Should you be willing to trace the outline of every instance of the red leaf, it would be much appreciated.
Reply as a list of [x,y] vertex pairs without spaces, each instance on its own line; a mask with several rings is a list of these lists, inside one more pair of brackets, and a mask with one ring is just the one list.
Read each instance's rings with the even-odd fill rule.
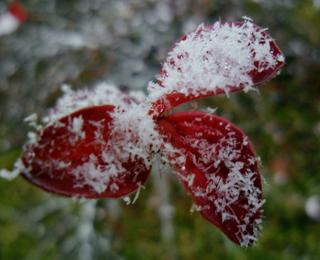
[[21,23],[26,21],[28,15],[26,10],[25,9],[19,1],[13,1],[8,7],[8,11],[20,21]]
[[[202,112],[180,112],[169,116],[159,122],[159,129],[166,141],[180,152],[167,153],[173,165],[177,170],[184,186],[191,194],[197,208],[203,217],[219,228],[235,243],[247,246],[254,242],[260,230],[262,198],[261,179],[255,154],[245,134],[235,126],[226,120],[216,116]],[[181,160],[181,155],[185,157],[185,161]]]
[[22,156],[22,159],[28,171],[22,174],[27,180],[45,190],[65,196],[93,198],[109,197],[114,198],[123,196],[134,191],[145,182],[151,170],[145,166],[142,159],[136,158],[125,161],[120,161],[117,156],[117,152],[114,148],[111,134],[112,120],[111,113],[115,107],[108,105],[85,108],[62,118],[59,121],[44,128],[35,144],[28,144]]
[[[150,94],[156,97],[152,105],[151,111],[157,116],[181,104],[195,99],[243,90],[245,88],[254,87],[263,83],[275,76],[284,64],[284,58],[279,48],[271,37],[263,29],[248,21],[243,22],[225,23],[219,22],[213,25],[200,26],[196,31],[183,36],[170,52],[166,61],[163,66],[155,84],[151,84],[149,88]],[[223,85],[215,85],[217,81]],[[227,28],[223,30],[220,28]]]

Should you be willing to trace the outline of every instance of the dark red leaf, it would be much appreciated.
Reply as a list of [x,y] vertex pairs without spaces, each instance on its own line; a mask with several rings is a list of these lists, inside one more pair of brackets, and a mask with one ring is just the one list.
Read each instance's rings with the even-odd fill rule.
[[[220,229],[235,243],[247,246],[254,242],[260,230],[262,199],[261,177],[259,173],[257,160],[253,149],[244,133],[228,121],[217,116],[201,112],[180,112],[169,116],[159,122],[159,129],[166,141],[180,152],[170,152],[166,154],[178,172],[184,186],[192,195],[196,207],[200,212],[202,216]],[[181,161],[181,155],[185,157],[185,161]]]
[[116,153],[120,153],[114,149],[111,136],[112,118],[110,114],[115,108],[109,105],[86,108],[73,113],[46,127],[40,134],[36,143],[27,145],[22,157],[23,162],[29,171],[22,174],[27,180],[45,190],[65,196],[92,198],[108,197],[114,198],[123,196],[138,189],[145,181],[150,173],[150,169],[145,166],[142,159],[137,158],[126,161],[119,161]]

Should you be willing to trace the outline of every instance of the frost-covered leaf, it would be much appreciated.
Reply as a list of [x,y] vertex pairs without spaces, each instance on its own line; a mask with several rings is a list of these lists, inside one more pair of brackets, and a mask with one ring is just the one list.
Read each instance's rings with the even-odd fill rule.
[[[32,183],[48,191],[66,196],[91,198],[108,197],[118,197],[123,196],[137,189],[144,183],[150,172],[150,167],[145,166],[143,158],[137,156],[127,157],[124,158],[114,141],[116,137],[112,132],[114,118],[112,117],[115,107],[110,105],[89,107],[70,114],[49,125],[43,129],[36,140],[26,145],[25,151],[22,156],[22,160],[25,166],[26,170],[22,173],[24,177]],[[120,135],[122,134],[119,130],[116,134]]]
[[159,128],[168,143],[179,151],[170,152],[166,154],[170,159],[170,163],[176,168],[184,186],[192,195],[196,209],[200,211],[201,215],[220,229],[235,243],[247,246],[255,241],[260,230],[261,216],[263,202],[262,198],[261,179],[259,173],[257,159],[247,137],[242,131],[226,120],[211,114],[200,112],[180,112],[169,116],[159,122]]
[[200,25],[195,31],[184,36],[175,44],[174,48],[170,51],[158,77],[156,83],[150,83],[148,89],[150,94],[149,99],[154,102],[153,108],[158,115],[162,110],[167,111],[178,105],[197,98],[242,90],[249,90],[271,78],[277,73],[284,64],[284,57],[273,39],[266,33],[266,29],[261,28],[252,23],[250,19],[246,19],[242,22],[226,23],[218,22],[212,25]]

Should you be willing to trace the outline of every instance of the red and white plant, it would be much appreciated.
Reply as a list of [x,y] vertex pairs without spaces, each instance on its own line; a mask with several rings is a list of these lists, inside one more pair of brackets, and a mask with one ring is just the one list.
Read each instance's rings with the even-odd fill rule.
[[29,133],[29,140],[20,159],[15,166],[15,173],[20,172],[26,180],[47,191],[70,197],[99,198],[119,198],[137,190],[142,186],[148,177],[154,160],[160,160],[171,165],[177,173],[184,187],[191,195],[197,209],[203,217],[223,231],[233,242],[245,246],[251,245],[256,240],[261,227],[262,207],[264,203],[257,158],[247,136],[238,128],[227,120],[212,114],[203,112],[169,112],[174,108],[183,103],[199,98],[243,90],[247,91],[275,76],[284,63],[284,58],[273,39],[261,28],[252,23],[250,19],[246,18],[240,22],[218,22],[212,25],[201,25],[193,32],[182,37],[171,50],[155,82],[148,83],[148,97],[139,92],[124,93],[109,84],[100,84],[95,90],[81,90],[76,93],[65,86],[63,96],[38,126],[35,114],[27,118],[36,129],[36,133]]

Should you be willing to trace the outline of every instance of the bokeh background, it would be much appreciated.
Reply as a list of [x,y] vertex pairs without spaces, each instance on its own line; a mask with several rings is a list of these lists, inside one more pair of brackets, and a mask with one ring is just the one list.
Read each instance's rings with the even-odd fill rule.
[[[0,168],[10,168],[20,153],[28,130],[22,119],[34,112],[42,114],[54,103],[61,93],[60,88],[63,83],[71,84],[74,89],[89,88],[102,81],[113,82],[123,89],[146,89],[148,81],[153,80],[173,43],[183,34],[192,30],[201,22],[211,23],[220,19],[234,21],[245,15],[251,17],[259,25],[267,27],[286,56],[286,65],[279,76],[261,87],[260,92],[239,93],[206,99],[197,104],[199,110],[209,106],[217,109],[216,113],[227,118],[242,128],[249,136],[262,162],[261,171],[265,179],[264,190],[266,197],[264,227],[261,237],[256,245],[247,249],[240,248],[227,240],[222,233],[195,213],[190,213],[191,199],[182,189],[171,170],[160,170],[156,167],[136,203],[131,206],[120,200],[76,201],[45,193],[19,178],[10,182],[0,179],[0,259],[220,259],[320,259],[320,26],[320,0],[225,0],[67,0],[24,0],[20,2],[28,9],[29,19],[14,33],[0,37]],[[5,12],[8,1],[0,1],[0,14]]]

